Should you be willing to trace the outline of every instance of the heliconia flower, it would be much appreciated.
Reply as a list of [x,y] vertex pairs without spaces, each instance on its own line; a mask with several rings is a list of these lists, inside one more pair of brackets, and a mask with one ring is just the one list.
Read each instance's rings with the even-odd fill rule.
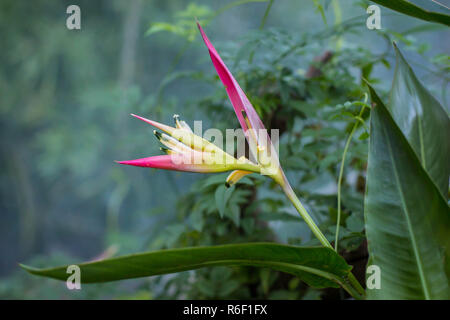
[[239,85],[220,57],[216,50],[209,40],[198,22],[196,23],[207,47],[214,66],[225,88],[246,138],[250,149],[250,160],[243,157],[237,159],[202,137],[195,135],[185,122],[179,120],[177,115],[174,116],[176,126],[172,127],[134,115],[133,116],[148,123],[164,132],[164,133],[155,132],[156,137],[168,148],[161,149],[168,153],[167,155],[157,156],[127,161],[120,161],[117,163],[130,165],[180,171],[203,172],[216,172],[233,171],[226,180],[226,185],[230,186],[246,175],[252,173],[257,173],[269,176],[281,186],[286,195],[293,204],[315,235],[324,246],[332,248],[330,244],[307,212],[291,187],[280,165],[275,148],[263,124],[256,111]]
[[198,172],[218,172],[234,170],[226,180],[226,185],[230,186],[248,174],[256,172],[264,175],[268,175],[281,185],[286,185],[287,180],[280,166],[276,151],[260,118],[243,91],[226,66],[204,32],[199,23],[197,23],[203,39],[208,49],[214,66],[226,90],[248,142],[250,159],[241,158],[236,159],[210,142],[194,134],[185,121],[180,120],[178,115],[174,115],[175,128],[132,114],[132,116],[144,121],[166,133],[154,132],[157,137],[167,148],[161,149],[169,154],[165,156],[151,157],[128,161],[120,161],[119,163],[124,164],[172,170]]
[[199,136],[194,134],[189,126],[186,122],[180,120],[178,115],[174,116],[176,126],[172,127],[133,114],[131,115],[163,131],[163,133],[154,130],[154,133],[157,138],[166,148],[160,148],[168,154],[166,155],[154,156],[134,160],[122,161],[116,161],[120,164],[179,171],[199,172],[204,173],[222,172],[234,170],[242,170],[246,172],[252,172],[261,173],[261,167],[242,157],[237,159],[207,140]]
[[[253,156],[258,160],[258,164],[262,167],[261,173],[269,176],[280,185],[287,196],[315,235],[324,246],[332,248],[328,241],[314,222],[296,195],[289,183],[281,167],[274,147],[261,120],[256,111],[239,85],[218,54],[216,50],[207,37],[199,23],[197,22],[198,28],[207,47],[214,66],[225,88],[241,126],[244,131]],[[232,172],[226,182],[232,181],[234,182],[249,173],[240,171],[238,172]]]
[[[261,173],[271,177],[280,184],[286,184],[287,180],[280,166],[279,160],[275,148],[272,143],[267,131],[253,106],[227,67],[206,35],[199,23],[197,22],[198,27],[209,52],[211,59],[219,77],[225,87],[227,93],[240,124],[245,134],[250,150],[251,160],[257,159],[258,164],[263,168]],[[244,171],[238,174],[232,173],[228,179],[235,181],[236,177],[240,178],[244,176]]]

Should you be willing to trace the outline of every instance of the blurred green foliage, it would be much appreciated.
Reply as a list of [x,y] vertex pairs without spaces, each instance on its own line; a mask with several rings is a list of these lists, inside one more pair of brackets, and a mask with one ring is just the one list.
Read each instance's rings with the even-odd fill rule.
[[[177,112],[188,121],[203,120],[203,127],[237,128],[238,124],[231,106],[197,33],[194,16],[209,26],[206,31],[268,127],[280,129],[280,159],[292,185],[330,241],[334,241],[337,211],[336,200],[338,171],[345,142],[355,121],[366,121],[370,112],[357,119],[365,92],[360,82],[365,78],[385,89],[389,88],[393,54],[389,43],[393,40],[407,48],[416,60],[422,76],[442,98],[446,106],[449,58],[440,40],[425,42],[423,36],[442,32],[442,27],[413,23],[407,28],[398,28],[407,18],[385,15],[382,30],[372,32],[365,29],[365,0],[341,3],[341,11],[353,13],[335,25],[336,11],[326,0],[304,3],[275,1],[266,26],[259,29],[268,3],[263,1],[230,1],[226,3],[171,1],[164,2],[148,1],[76,1],[82,11],[82,31],[70,31],[65,28],[65,8],[73,2],[37,1],[30,11],[27,2],[5,0],[0,3],[0,33],[4,50],[0,50],[0,117],[2,170],[0,177],[2,223],[0,227],[0,298],[143,298],[235,299],[242,298],[297,299],[342,298],[344,293],[335,290],[321,291],[310,289],[293,277],[268,270],[248,267],[232,268],[219,267],[145,279],[101,285],[85,285],[80,292],[67,291],[63,283],[31,277],[16,269],[15,262],[24,261],[35,266],[48,266],[92,259],[114,245],[118,254],[165,248],[258,241],[316,245],[307,228],[276,186],[266,179],[250,175],[228,190],[224,185],[226,174],[205,176],[192,174],[119,167],[112,160],[159,154],[157,142],[151,139],[150,128],[127,117],[132,112],[164,122]],[[341,252],[356,266],[364,266],[366,258],[362,212],[367,152],[368,127],[361,124],[348,150],[342,187],[342,213],[340,239]],[[301,12],[301,22],[290,20],[295,12]]]

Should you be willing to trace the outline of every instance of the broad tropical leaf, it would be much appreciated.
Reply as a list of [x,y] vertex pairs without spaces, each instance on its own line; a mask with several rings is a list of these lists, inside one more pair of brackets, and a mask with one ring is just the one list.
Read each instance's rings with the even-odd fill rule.
[[416,153],[422,165],[438,188],[443,196],[447,198],[450,170],[450,120],[447,113],[435,98],[423,87],[402,55],[395,45],[397,61],[391,93],[390,101],[387,107],[390,111],[394,120],[399,127],[413,149]]
[[445,25],[450,26],[450,16],[442,13],[429,11],[422,8],[408,1],[404,0],[373,0],[371,1],[400,13],[414,17],[426,21],[440,23]]
[[[271,243],[248,243],[217,246],[162,250],[153,252],[136,254],[94,262],[79,264],[81,272],[81,283],[96,283],[165,274],[213,266],[256,266],[269,268],[295,275],[310,285],[318,288],[343,286],[348,288],[347,277],[351,269],[344,259],[328,248],[316,247],[297,247]],[[68,277],[67,266],[45,269],[38,269],[22,265],[24,269],[33,274],[66,281]]]
[[373,89],[369,86],[374,106],[371,113],[371,126],[365,207],[366,230],[371,263],[380,267],[381,273],[381,289],[368,290],[368,298],[391,299],[445,299],[449,297],[449,287],[446,269],[450,255],[450,212],[446,202],[422,166],[416,154],[393,119],[389,111],[378,97]]

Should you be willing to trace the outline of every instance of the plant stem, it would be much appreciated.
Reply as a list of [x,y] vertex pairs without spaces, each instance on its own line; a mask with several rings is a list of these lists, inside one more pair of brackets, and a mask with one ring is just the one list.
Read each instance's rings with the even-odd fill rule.
[[320,230],[306,210],[287,181],[281,185],[286,195],[292,203],[309,227],[313,233],[324,246],[333,249],[333,248],[329,242]]
[[[356,121],[354,125],[346,142],[343,153],[341,161],[338,181],[337,200],[338,213],[337,214],[337,220],[335,240],[335,250],[337,253],[338,249],[339,231],[340,227],[341,215],[341,187],[342,183],[344,166],[347,152],[351,141],[354,134],[359,125],[359,121]],[[358,117],[361,118],[365,109],[365,105],[363,105]]]
[[363,298],[365,297],[365,291],[363,287],[362,287],[358,281],[351,272],[349,272],[348,277],[348,279],[350,283],[352,288],[355,288],[359,295]]
[[[342,24],[342,14],[340,6],[338,0],[332,0],[333,12],[334,12],[335,20],[334,24],[336,28]],[[336,50],[338,51],[342,48],[343,42],[343,36],[342,34],[338,34],[336,40]]]
[[259,27],[260,31],[261,30],[263,29],[267,19],[269,13],[273,3],[273,0],[270,0],[268,5],[265,11],[263,18]]
[[354,298],[358,300],[361,300],[365,298],[365,294],[364,290],[358,282],[351,272],[349,272],[347,278],[345,282],[339,282],[339,283],[344,290]]
[[[276,180],[280,185],[288,198],[292,203],[309,227],[313,233],[322,244],[324,246],[333,250],[333,248],[329,242],[321,231],[315,223],[298,198],[286,178],[282,171],[279,176]],[[348,282],[344,283],[340,283],[343,288],[353,297],[356,299],[363,299],[365,296],[365,291],[351,272],[349,270],[348,275]],[[361,113],[364,111],[363,109]]]
[[[259,28],[259,30],[263,30],[265,24],[269,13],[272,6],[274,0],[270,0],[268,5],[266,9],[260,25]],[[249,58],[249,62],[250,64],[252,63],[255,52],[254,49],[250,54]]]

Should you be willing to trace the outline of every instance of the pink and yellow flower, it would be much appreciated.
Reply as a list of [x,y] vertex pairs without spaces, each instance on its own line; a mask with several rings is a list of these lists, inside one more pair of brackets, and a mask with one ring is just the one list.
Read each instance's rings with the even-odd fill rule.
[[260,166],[242,157],[238,159],[227,153],[209,141],[193,133],[190,127],[184,121],[180,121],[177,115],[174,116],[176,126],[172,127],[138,116],[131,114],[135,117],[150,124],[164,133],[153,131],[158,140],[167,148],[160,148],[168,154],[126,161],[117,161],[121,164],[170,170],[207,173],[220,172],[235,170],[243,170],[250,173],[254,172],[259,173],[261,170]]
[[165,133],[154,132],[158,139],[166,146],[168,155],[150,157],[128,161],[122,161],[118,163],[131,165],[181,171],[204,172],[215,172],[232,171],[225,184],[231,185],[246,175],[252,173],[257,173],[269,176],[280,185],[287,196],[315,235],[324,246],[332,248],[330,244],[305,209],[291,187],[280,165],[275,148],[260,118],[247,97],[207,37],[201,26],[197,23],[200,32],[209,52],[211,59],[220,79],[225,87],[227,93],[246,138],[250,149],[250,160],[243,157],[237,159],[203,138],[194,134],[187,124],[175,117],[176,127],[172,127],[150,120],[141,117],[135,116],[159,129]]
[[237,159],[212,143],[194,133],[186,122],[179,120],[178,116],[174,116],[176,126],[172,127],[138,116],[133,116],[148,123],[165,133],[154,132],[156,136],[167,148],[162,149],[168,154],[127,161],[118,161],[122,164],[171,170],[197,172],[216,172],[233,171],[226,180],[228,186],[235,183],[244,176],[251,173],[258,173],[270,176],[280,184],[285,182],[285,178],[279,164],[277,153],[263,124],[255,110],[235,79],[224,63],[199,24],[197,25],[210,54],[214,66],[225,88],[248,142],[251,160],[244,157]]

